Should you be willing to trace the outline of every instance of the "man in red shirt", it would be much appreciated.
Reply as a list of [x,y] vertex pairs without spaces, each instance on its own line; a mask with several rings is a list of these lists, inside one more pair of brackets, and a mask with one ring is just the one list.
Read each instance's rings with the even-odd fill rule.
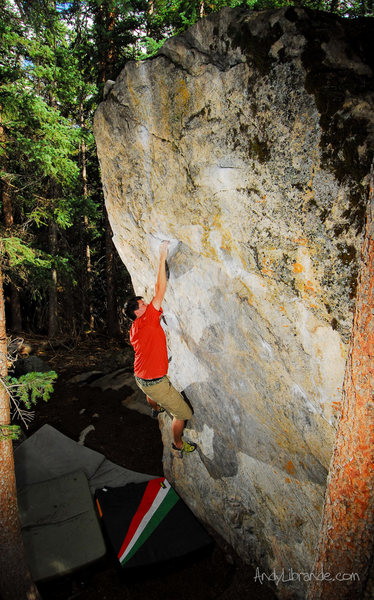
[[141,296],[137,296],[129,300],[125,307],[125,315],[133,321],[130,333],[130,341],[135,351],[134,372],[137,384],[146,395],[146,399],[154,411],[166,410],[172,417],[172,433],[173,439],[172,448],[180,454],[193,452],[196,448],[196,444],[182,440],[182,436],[186,420],[192,417],[192,410],[181,395],[172,385],[167,375],[168,367],[168,359],[165,333],[161,326],[160,321],[163,311],[161,305],[167,288],[166,261],[168,250],[168,242],[163,241],[160,246],[160,257],[154,296],[150,304],[146,304]]

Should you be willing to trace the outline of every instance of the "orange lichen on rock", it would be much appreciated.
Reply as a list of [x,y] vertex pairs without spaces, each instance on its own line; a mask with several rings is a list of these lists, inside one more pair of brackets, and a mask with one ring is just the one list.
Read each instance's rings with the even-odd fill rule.
[[177,85],[175,98],[178,109],[183,109],[188,105],[190,98],[190,93],[187,87],[186,83],[184,79],[181,79]]
[[285,465],[286,470],[291,474],[293,475],[295,473],[295,469],[293,464],[291,460]]
[[299,273],[303,272],[304,268],[300,263],[295,262],[293,265],[293,270],[295,273]]
[[296,243],[300,245],[304,245],[305,246],[308,242],[308,240],[304,237],[298,237],[300,238],[295,238],[292,240]]

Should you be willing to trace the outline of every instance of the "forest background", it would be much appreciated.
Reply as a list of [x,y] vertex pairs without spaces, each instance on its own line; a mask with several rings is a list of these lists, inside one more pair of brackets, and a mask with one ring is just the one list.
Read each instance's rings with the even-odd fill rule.
[[245,6],[254,10],[295,4],[339,14],[343,19],[374,15],[372,0],[302,0],[295,2],[284,0],[124,0],[71,0],[63,3],[53,0],[0,0],[0,166],[2,221],[0,227],[0,255],[4,284],[7,331],[37,333],[51,338],[76,336],[96,331],[115,337],[120,335],[122,327],[121,306],[131,290],[131,281],[112,244],[112,234],[106,213],[92,128],[93,114],[102,97],[105,80],[115,80],[127,61],[145,59],[155,54],[166,39],[181,32],[199,19],[226,6]]

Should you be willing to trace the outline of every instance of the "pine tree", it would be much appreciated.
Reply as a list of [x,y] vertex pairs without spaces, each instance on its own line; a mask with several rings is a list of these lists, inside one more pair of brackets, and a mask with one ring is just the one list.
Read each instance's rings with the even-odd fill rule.
[[[374,492],[373,488],[374,454],[373,437],[374,425],[373,400],[374,378],[373,374],[374,328],[374,169],[371,181],[366,230],[363,246],[350,351],[345,374],[342,409],[327,485],[321,530],[315,558],[314,575],[308,593],[308,600],[358,600],[362,597],[373,557],[374,515]],[[322,572],[330,574],[334,581],[321,577]]]
[[0,506],[0,595],[3,600],[22,600],[26,598],[39,600],[40,596],[32,580],[26,561],[19,520],[13,454],[12,440],[9,434],[10,418],[10,405],[8,392],[4,384],[7,374],[7,343],[2,275],[0,266],[0,495],[1,499]]

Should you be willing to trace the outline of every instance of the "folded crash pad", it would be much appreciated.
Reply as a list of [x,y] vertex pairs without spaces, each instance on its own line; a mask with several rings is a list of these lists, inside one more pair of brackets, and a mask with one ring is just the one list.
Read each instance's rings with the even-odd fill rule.
[[21,529],[26,555],[32,576],[35,581],[45,580],[54,577],[68,574],[101,558],[106,554],[106,548],[86,475],[82,470],[53,479],[25,486],[18,492],[18,504]]
[[129,470],[111,462],[102,454],[83,446],[46,424],[16,448],[14,455],[19,512],[26,554],[34,580],[38,581],[67,574],[91,563],[106,554],[101,529],[93,499],[94,490],[105,485],[112,486],[122,486],[129,483],[145,482],[151,480],[154,476]]
[[147,482],[131,484],[116,488],[105,487],[96,491],[96,500],[99,512],[109,539],[121,566],[127,569],[135,569],[177,559],[211,546],[212,542],[211,538],[200,523],[164,477],[160,477]]
[[128,483],[148,481],[154,476],[126,469],[108,460],[103,454],[81,445],[46,423],[16,449],[14,454],[17,489],[21,490],[23,486],[55,478],[78,470],[82,470],[86,474],[92,494],[96,489],[106,485],[115,487],[124,485]]

